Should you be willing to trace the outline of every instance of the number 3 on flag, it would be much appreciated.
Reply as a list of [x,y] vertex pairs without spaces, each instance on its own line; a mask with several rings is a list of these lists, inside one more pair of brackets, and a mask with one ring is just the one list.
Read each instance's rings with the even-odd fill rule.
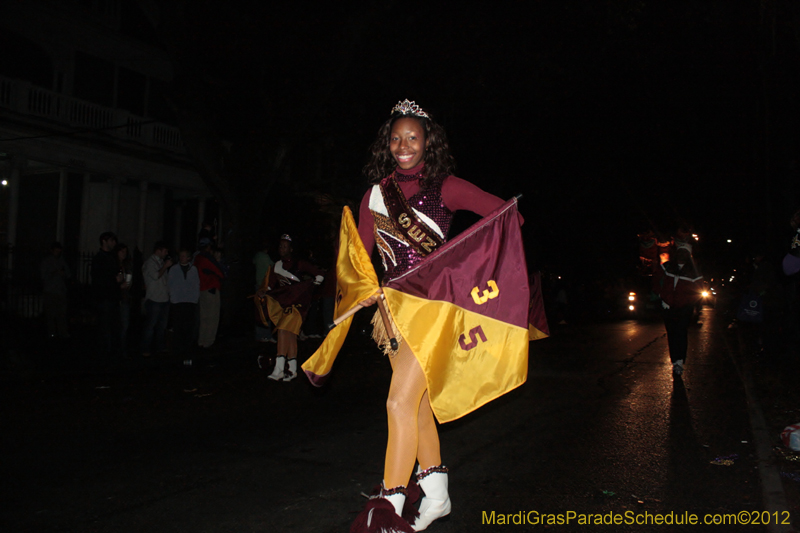
[[490,299],[496,298],[499,294],[499,290],[497,285],[494,280],[489,280],[487,284],[488,284],[489,288],[488,290],[484,290],[482,295],[479,295],[479,291],[478,287],[474,287],[471,292],[471,295],[474,301],[477,305],[481,305],[485,303]]

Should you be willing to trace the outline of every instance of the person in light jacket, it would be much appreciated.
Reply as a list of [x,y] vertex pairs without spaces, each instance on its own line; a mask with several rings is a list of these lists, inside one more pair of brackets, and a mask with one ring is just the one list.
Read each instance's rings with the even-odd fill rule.
[[179,254],[179,263],[171,267],[168,274],[168,283],[170,303],[170,311],[173,327],[173,351],[184,357],[194,345],[198,318],[197,306],[200,294],[200,280],[197,268],[192,263],[192,253],[187,249],[180,249]]

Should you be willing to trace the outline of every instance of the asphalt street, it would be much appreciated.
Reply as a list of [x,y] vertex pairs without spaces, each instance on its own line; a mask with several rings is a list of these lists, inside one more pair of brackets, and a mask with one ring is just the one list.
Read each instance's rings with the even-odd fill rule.
[[[249,342],[230,343],[201,368],[187,368],[167,359],[113,373],[50,371],[29,379],[4,381],[2,392],[2,505],[0,530],[12,532],[334,532],[346,532],[373,486],[381,480],[386,434],[385,399],[390,377],[389,363],[362,337],[352,332],[327,386],[315,390],[303,378],[291,383],[272,383],[255,366],[255,349]],[[789,516],[766,506],[744,387],[723,338],[724,332],[710,309],[690,334],[690,351],[683,379],[673,380],[663,325],[656,321],[621,320],[586,326],[560,326],[550,339],[531,343],[528,383],[461,420],[440,426],[444,462],[451,468],[452,520],[430,526],[431,532],[536,531],[768,531],[754,522],[771,522],[773,531],[791,531]],[[580,525],[584,520],[622,522],[611,525]],[[300,346],[307,357],[316,345],[311,339]],[[729,520],[727,525],[704,525],[705,520]],[[731,516],[751,522],[746,525],[730,525]],[[678,525],[694,517],[697,524]]]

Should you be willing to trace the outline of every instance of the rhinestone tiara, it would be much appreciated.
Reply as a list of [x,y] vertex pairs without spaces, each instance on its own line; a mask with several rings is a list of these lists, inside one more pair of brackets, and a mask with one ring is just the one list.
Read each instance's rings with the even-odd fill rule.
[[397,113],[405,115],[413,115],[419,117],[430,118],[426,112],[419,106],[413,101],[409,101],[407,98],[403,101],[399,101],[397,105],[392,109],[392,114]]

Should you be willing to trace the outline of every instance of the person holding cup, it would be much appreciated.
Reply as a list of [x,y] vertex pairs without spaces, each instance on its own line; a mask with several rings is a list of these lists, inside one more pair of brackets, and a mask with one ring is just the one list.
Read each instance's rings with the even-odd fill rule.
[[156,352],[165,351],[165,335],[169,314],[169,308],[170,302],[169,297],[168,278],[165,274],[173,264],[172,259],[168,256],[169,248],[163,241],[159,241],[154,244],[153,254],[148,258],[142,266],[142,270],[145,286],[145,300],[144,304],[145,318],[142,335],[141,352],[143,357],[150,357],[152,347]]

